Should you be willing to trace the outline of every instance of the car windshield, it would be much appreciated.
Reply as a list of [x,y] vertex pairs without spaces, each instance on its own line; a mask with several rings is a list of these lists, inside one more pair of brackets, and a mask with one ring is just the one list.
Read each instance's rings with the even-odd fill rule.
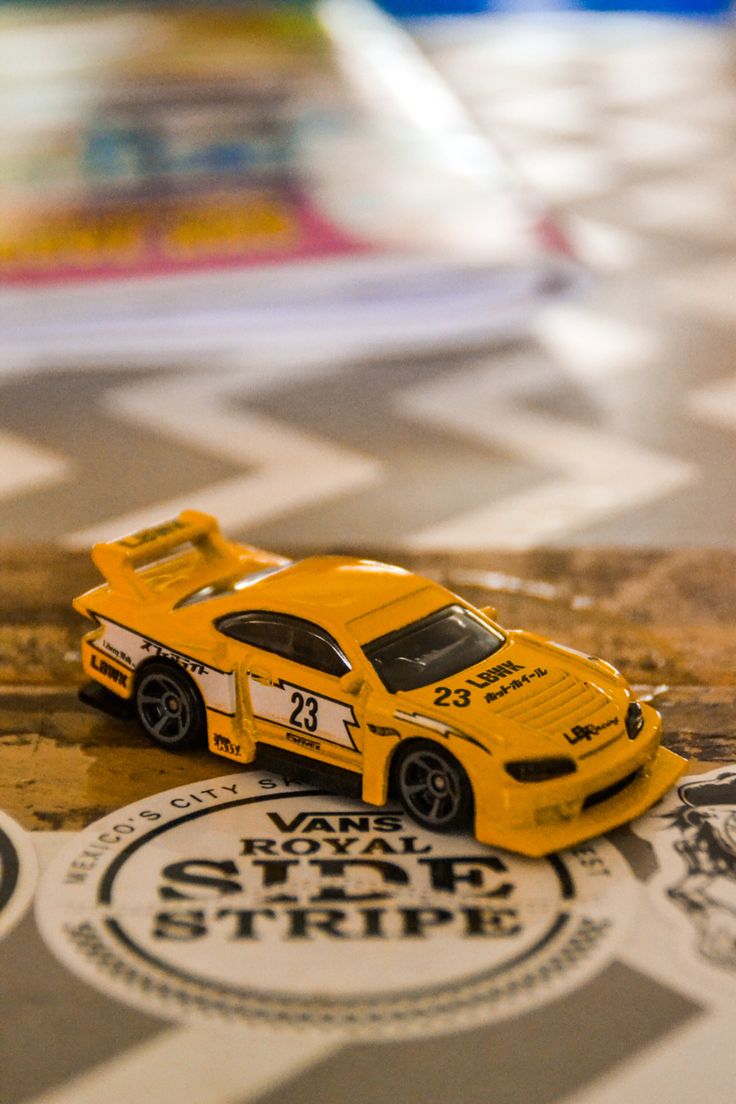
[[492,655],[504,644],[505,638],[501,633],[485,624],[468,610],[458,605],[452,605],[379,638],[364,646],[363,650],[389,692],[413,690],[444,679],[471,667]]

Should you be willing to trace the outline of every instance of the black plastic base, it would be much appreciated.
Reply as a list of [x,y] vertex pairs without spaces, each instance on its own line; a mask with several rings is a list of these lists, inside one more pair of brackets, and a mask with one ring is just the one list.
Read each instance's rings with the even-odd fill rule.
[[317,786],[334,793],[361,799],[362,791],[362,774],[332,765],[319,762],[281,748],[259,742],[255,762],[257,767]]
[[78,696],[80,701],[118,719],[128,720],[133,718],[135,714],[134,706],[132,701],[122,699],[111,691],[91,679],[79,689]]

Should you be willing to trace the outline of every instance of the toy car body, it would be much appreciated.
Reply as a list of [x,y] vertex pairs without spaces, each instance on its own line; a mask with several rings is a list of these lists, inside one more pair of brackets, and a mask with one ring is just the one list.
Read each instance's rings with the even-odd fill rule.
[[394,791],[415,820],[434,830],[471,826],[479,841],[533,855],[545,854],[603,832],[639,815],[665,792],[683,770],[685,761],[660,746],[661,720],[654,708],[635,700],[626,681],[611,666],[523,631],[506,631],[495,622],[495,611],[480,611],[436,583],[396,567],[348,557],[318,556],[296,562],[224,539],[212,517],[187,510],[175,520],[93,548],[93,560],[108,581],[74,601],[75,608],[96,623],[82,641],[83,666],[95,684],[81,693],[91,703],[135,712],[147,733],[162,747],[182,748],[206,741],[213,753],[247,765],[262,748],[293,772],[327,774],[329,785],[381,806]]

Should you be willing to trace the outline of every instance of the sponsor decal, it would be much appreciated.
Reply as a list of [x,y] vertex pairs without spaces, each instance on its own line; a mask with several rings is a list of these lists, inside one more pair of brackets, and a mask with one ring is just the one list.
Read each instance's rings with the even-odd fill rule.
[[126,688],[128,681],[128,676],[110,663],[106,659],[99,657],[94,651],[90,651],[90,663],[92,668],[99,672],[101,676],[110,680]]
[[286,738],[287,740],[300,746],[308,748],[316,751],[320,750],[321,746],[320,742],[302,736],[295,733],[287,733]]
[[574,725],[570,733],[564,733],[565,738],[570,744],[574,746],[582,740],[591,741],[593,737],[606,729],[620,724],[618,716],[616,716],[600,723],[590,723]]
[[125,652],[117,648],[109,641],[103,637],[99,642],[102,648],[103,648],[123,665],[129,668],[134,666],[132,658]]
[[29,837],[20,826],[7,815],[0,812],[0,938],[6,935],[22,917],[31,899],[37,876],[37,865],[35,852]]
[[212,737],[212,744],[216,750],[227,755],[241,756],[241,745],[233,742],[229,737],[219,733],[214,733]]
[[490,668],[477,673],[472,677],[470,677],[465,680],[469,685],[481,688],[499,681],[510,674],[524,669],[524,665],[514,662],[509,659]]
[[186,524],[177,518],[162,523],[157,526],[141,530],[117,541],[118,545],[128,549],[135,550],[145,545],[152,543],[177,531],[186,528]]
[[483,846],[467,836],[430,834],[393,808],[375,808],[310,789],[274,774],[251,770],[169,791],[120,810],[84,830],[51,860],[37,896],[37,920],[44,939],[61,961],[91,984],[150,1013],[181,1020],[218,1019],[285,1030],[297,1027],[343,1036],[391,1036],[449,1030],[523,1012],[578,986],[613,959],[634,914],[641,890],[621,855],[603,839],[539,861]]
[[189,672],[201,676],[206,676],[209,672],[209,668],[200,661],[163,647],[155,642],[145,638],[143,638],[140,646],[142,651],[146,652],[155,657],[163,659],[171,660]]
[[545,678],[548,674],[548,670],[541,667],[536,667],[533,671],[527,672],[517,678],[512,679],[509,683],[505,683],[495,691],[488,691],[484,696],[485,701],[491,703],[500,698],[505,697],[508,693],[521,689],[530,683],[534,678]]
[[709,972],[711,985],[719,978],[721,983],[736,984],[736,766],[721,767],[700,775],[685,776],[674,790],[649,813],[632,824],[634,832],[653,846],[659,870],[648,882],[649,892],[668,936],[666,943],[670,951],[676,946],[690,963]]

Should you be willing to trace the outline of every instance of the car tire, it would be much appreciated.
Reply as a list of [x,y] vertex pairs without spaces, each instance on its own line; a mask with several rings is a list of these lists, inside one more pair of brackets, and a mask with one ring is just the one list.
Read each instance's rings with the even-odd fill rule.
[[146,665],[136,679],[135,703],[138,719],[145,732],[157,745],[170,750],[185,750],[200,745],[203,741],[206,729],[206,713],[200,693],[190,678],[173,664],[155,661]]
[[473,815],[473,794],[467,775],[460,763],[447,751],[430,741],[415,740],[399,752],[394,775],[399,798],[406,812],[421,825],[435,832],[466,830],[472,827]]

